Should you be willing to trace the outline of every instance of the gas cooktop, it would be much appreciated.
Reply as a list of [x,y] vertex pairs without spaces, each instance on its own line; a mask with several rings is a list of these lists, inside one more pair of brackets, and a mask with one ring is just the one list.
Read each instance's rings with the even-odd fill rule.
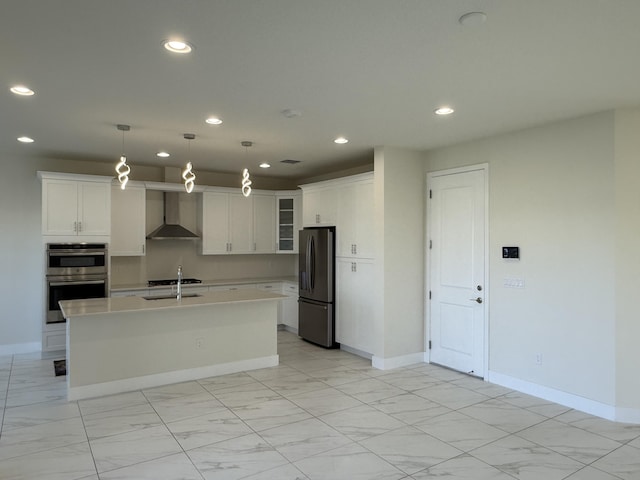
[[[148,287],[161,286],[168,286],[177,284],[177,278],[172,278],[174,279],[148,280]],[[189,278],[183,278],[181,284],[198,284],[203,282],[199,279]]]

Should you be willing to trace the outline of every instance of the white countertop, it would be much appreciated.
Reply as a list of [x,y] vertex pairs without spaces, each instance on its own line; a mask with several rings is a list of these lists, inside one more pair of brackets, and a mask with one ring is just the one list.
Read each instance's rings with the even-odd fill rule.
[[[284,277],[267,277],[253,278],[251,277],[243,278],[208,280],[202,280],[202,283],[190,284],[183,284],[183,288],[203,286],[201,287],[250,284],[280,282],[288,282],[296,284],[299,282],[296,276],[286,276]],[[167,288],[172,286],[159,286],[149,287],[146,283],[142,284],[139,283],[135,284],[111,284],[111,292],[141,290],[149,290]]]
[[154,310],[193,307],[200,307],[218,304],[248,302],[271,300],[278,300],[286,297],[279,294],[253,289],[236,290],[208,292],[192,297],[183,297],[179,302],[176,298],[147,300],[142,297],[115,297],[91,299],[69,300],[59,302],[65,320],[71,317],[104,314]]

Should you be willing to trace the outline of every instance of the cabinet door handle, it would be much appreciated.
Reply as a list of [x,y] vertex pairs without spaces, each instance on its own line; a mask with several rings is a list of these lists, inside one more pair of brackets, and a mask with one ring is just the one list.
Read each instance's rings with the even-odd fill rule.
[[357,254],[357,244],[354,244],[353,247],[353,253],[356,254]]

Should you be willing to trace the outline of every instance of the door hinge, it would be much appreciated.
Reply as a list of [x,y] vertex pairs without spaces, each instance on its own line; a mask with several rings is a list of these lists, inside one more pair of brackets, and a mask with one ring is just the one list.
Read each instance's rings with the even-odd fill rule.
[[428,342],[428,348],[430,351],[432,347],[432,343],[430,339]]
[[429,249],[432,249],[432,240],[429,240]]
[[428,296],[429,299],[433,298],[432,297],[432,293],[433,292],[429,291]]
[[429,193],[429,197],[431,200],[432,196],[432,191],[430,188]]

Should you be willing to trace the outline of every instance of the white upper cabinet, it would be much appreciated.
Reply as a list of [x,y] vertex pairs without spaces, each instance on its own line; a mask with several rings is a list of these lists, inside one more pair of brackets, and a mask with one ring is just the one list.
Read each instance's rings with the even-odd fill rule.
[[252,193],[248,198],[239,193],[221,191],[203,191],[198,206],[198,232],[201,236],[201,254],[236,254],[275,253],[275,212],[274,195],[270,193]]
[[229,252],[229,193],[205,192],[201,194],[198,206],[198,233],[201,237],[201,254],[225,254]]
[[336,256],[341,257],[374,258],[374,200],[373,173],[367,173],[303,186],[303,226],[320,226],[329,225],[336,226]]
[[288,193],[279,191],[276,195],[276,214],[277,218],[276,227],[276,253],[298,253],[298,232],[301,227],[301,192]]
[[319,187],[315,185],[311,184],[302,186],[303,192],[303,222],[304,226],[336,226],[336,197],[334,187],[324,185]]
[[337,256],[344,257],[374,258],[374,202],[373,183],[372,178],[342,185],[338,188],[336,194],[338,199],[337,222],[336,236],[337,240]]
[[245,197],[241,194],[229,193],[230,214],[229,216],[230,230],[229,243],[230,241],[229,253],[236,254],[242,254],[253,253],[254,249],[253,234],[253,195]]
[[111,199],[111,240],[108,252],[113,256],[145,256],[145,246],[146,242],[145,231],[146,201],[146,191],[144,186],[133,186],[130,181],[125,191],[117,186],[112,186]]
[[275,253],[275,240],[276,236],[275,223],[275,210],[274,195],[252,194],[253,202],[253,223],[254,245],[254,253]]
[[91,176],[52,173],[46,172],[37,172],[42,181],[42,235],[71,236],[110,236],[111,183],[112,177],[93,177],[97,181],[85,181]]

